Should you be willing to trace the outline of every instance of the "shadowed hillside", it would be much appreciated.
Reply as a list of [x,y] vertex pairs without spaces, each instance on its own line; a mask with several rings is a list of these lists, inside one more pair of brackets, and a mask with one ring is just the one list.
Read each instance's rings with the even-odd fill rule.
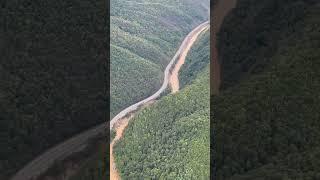
[[214,130],[215,134],[210,138],[215,140],[214,156],[216,161],[215,171],[217,175],[216,179],[233,179],[238,180],[261,179],[320,179],[319,153],[320,143],[319,135],[320,125],[319,121],[320,73],[320,55],[319,51],[320,27],[319,21],[320,15],[320,7],[318,1],[308,0],[264,0],[260,1],[252,0],[238,0],[237,8],[225,19],[218,37],[219,58],[222,63],[222,85],[221,94],[212,98]]
[[0,179],[5,179],[35,157],[50,147],[80,132],[105,121],[106,117],[105,111],[108,108],[106,104],[105,89],[106,53],[104,55],[106,39],[105,35],[106,31],[104,18],[105,14],[104,4],[99,1],[64,1],[60,0],[54,1],[6,1],[2,3],[1,17],[0,48],[1,53],[0,70],[1,83],[0,88],[0,118],[1,128],[0,141],[1,145],[0,156]]

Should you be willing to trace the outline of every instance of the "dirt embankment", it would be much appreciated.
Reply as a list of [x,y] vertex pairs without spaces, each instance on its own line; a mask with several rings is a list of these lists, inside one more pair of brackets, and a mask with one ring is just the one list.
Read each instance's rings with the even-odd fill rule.
[[110,179],[113,180],[120,180],[120,177],[118,172],[117,171],[115,164],[115,160],[113,154],[113,149],[116,142],[117,141],[122,137],[124,131],[127,126],[129,121],[132,117],[132,114],[131,116],[120,120],[115,126],[114,128],[116,132],[116,136],[115,137],[112,141],[110,145]]
[[[116,136],[112,140],[110,144],[110,180],[121,180],[120,176],[117,170],[113,153],[113,149],[118,140],[120,140],[122,137],[126,128],[127,127],[130,120],[130,119],[134,117],[134,113],[133,113],[127,117],[121,119],[114,125],[114,129],[116,132]],[[147,107],[153,104],[156,101],[149,101],[141,108],[143,108]]]
[[175,93],[180,90],[179,89],[180,85],[179,84],[179,70],[180,70],[182,66],[185,62],[186,57],[192,46],[197,39],[200,34],[205,31],[209,28],[209,25],[202,30],[197,32],[187,40],[188,42],[186,46],[180,54],[179,58],[175,66],[172,71],[169,79],[169,83],[171,88],[172,93]]
[[221,71],[217,47],[217,33],[219,32],[224,19],[229,12],[236,6],[237,0],[219,0],[214,6],[213,13],[211,14],[211,18],[213,22],[212,25],[213,27],[211,31],[211,47],[212,45],[211,52],[212,59],[211,68],[212,75],[211,82],[211,94],[218,94],[221,82]]

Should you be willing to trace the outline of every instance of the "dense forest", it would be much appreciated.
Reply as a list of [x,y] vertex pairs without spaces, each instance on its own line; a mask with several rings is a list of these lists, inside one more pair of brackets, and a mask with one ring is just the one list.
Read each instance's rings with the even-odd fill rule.
[[226,18],[218,37],[219,59],[222,66],[222,87],[219,95],[212,97],[212,105],[214,132],[211,137],[215,145],[212,151],[215,162],[213,171],[217,180],[228,179],[240,180],[259,179],[263,180],[320,179],[320,124],[319,120],[320,114],[319,110],[320,84],[320,5],[317,0],[238,0],[237,7]]
[[[222,89],[227,88],[252,75],[258,74],[265,69],[265,67],[269,65],[272,58],[278,51],[281,46],[280,41],[285,40],[292,36],[298,36],[299,33],[307,22],[305,22],[310,10],[311,11],[317,11],[318,7],[311,8],[316,1],[317,0],[294,0],[290,1],[286,0],[282,0],[278,1],[274,0],[269,1],[265,0],[261,1],[249,0],[239,0],[237,7],[232,14],[226,18],[224,24],[221,28],[221,32],[218,37],[218,48],[223,71],[222,82]],[[314,12],[314,16],[318,13]]]
[[[170,94],[163,97],[152,105],[137,113],[134,118],[130,121],[123,137],[115,147],[115,155],[117,167],[122,179],[209,179],[209,152],[210,146],[209,133],[209,99],[210,95],[209,78],[209,58],[208,53],[201,54],[202,50],[209,49],[209,31],[205,31],[198,39],[190,51],[182,68],[183,74],[186,74],[184,88],[176,94]],[[186,72],[193,71],[192,75]]]
[[35,157],[47,149],[71,136],[98,124],[105,122],[107,105],[106,88],[106,61],[105,46],[107,42],[106,36],[107,32],[105,18],[106,12],[103,1],[90,1],[77,0],[65,1],[61,0],[51,1],[3,1],[1,10],[0,49],[1,53],[0,70],[1,83],[0,88],[0,121],[1,125],[0,138],[1,149],[0,154],[0,179],[5,179]]
[[208,0],[203,0],[196,2],[189,0],[179,0],[175,1],[169,0],[156,0],[151,2],[147,0],[111,0],[110,13],[111,17],[110,21],[111,55],[111,69],[110,73],[111,77],[111,117],[112,117],[127,106],[152,94],[159,88],[163,80],[163,72],[166,66],[173,56],[185,36],[191,29],[208,18],[206,8],[209,2]]
[[109,166],[108,161],[109,163],[109,157],[106,153],[106,148],[108,148],[108,144],[104,143],[100,143],[98,147],[94,150],[95,152],[96,153],[91,153],[88,158],[81,160],[81,165],[79,169],[73,176],[68,179],[72,180],[109,180]]

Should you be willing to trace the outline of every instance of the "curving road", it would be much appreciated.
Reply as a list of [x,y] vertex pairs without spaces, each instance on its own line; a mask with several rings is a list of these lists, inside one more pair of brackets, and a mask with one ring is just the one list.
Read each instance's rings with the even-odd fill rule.
[[66,158],[76,152],[83,150],[86,146],[90,138],[95,137],[99,134],[104,133],[105,133],[106,129],[106,124],[104,123],[71,138],[67,140],[48,150],[44,153],[39,156],[29,163],[14,175],[11,179],[12,180],[29,180],[38,176],[43,173],[57,161],[62,160]]
[[[97,126],[84,132],[69,139],[63,142],[48,150],[36,158],[25,166],[14,175],[10,180],[29,180],[35,178],[46,171],[50,167],[57,161],[62,160],[66,158],[76,152],[83,150],[86,146],[89,139],[95,137],[99,134],[103,134],[106,133],[106,129],[107,123],[102,124]],[[170,71],[180,53],[186,48],[189,42],[190,38],[201,32],[209,26],[209,21],[206,21],[198,26],[194,29],[186,36],[175,55],[169,63],[166,68],[164,74],[164,80],[162,85],[160,89],[155,93],[149,97],[128,107],[115,116],[110,122],[110,129],[112,129],[113,125],[119,120],[123,118],[128,114],[138,109],[142,105],[159,97],[163,91],[167,88],[169,80]]]
[[116,142],[122,137],[123,132],[128,124],[128,123],[132,116],[128,118],[123,118],[128,114],[145,105],[150,102],[153,102],[153,100],[160,96],[160,95],[167,87],[170,82],[171,89],[173,94],[179,90],[179,86],[178,73],[185,60],[187,54],[191,48],[191,47],[196,40],[200,33],[208,29],[209,27],[209,21],[206,21],[198,26],[186,36],[175,55],[167,66],[165,70],[165,74],[163,83],[160,89],[156,93],[149,97],[127,108],[118,114],[112,121],[112,125],[110,129],[112,129],[115,123],[117,124],[116,131],[116,136],[110,144],[110,179],[115,180],[119,180],[120,178],[119,174],[116,168],[113,155],[113,147]]
[[194,36],[196,36],[204,30],[209,26],[209,21],[206,21],[195,28],[186,36],[176,53],[167,66],[164,72],[164,78],[163,83],[159,90],[152,95],[147,98],[136,103],[130,106],[123,110],[114,117],[110,122],[110,130],[112,129],[115,123],[119,120],[123,118],[128,114],[132,112],[137,110],[139,107],[148,102],[154,100],[160,96],[163,91],[167,88],[169,81],[170,70],[171,70],[176,61],[176,60],[181,53],[187,48],[190,41]]

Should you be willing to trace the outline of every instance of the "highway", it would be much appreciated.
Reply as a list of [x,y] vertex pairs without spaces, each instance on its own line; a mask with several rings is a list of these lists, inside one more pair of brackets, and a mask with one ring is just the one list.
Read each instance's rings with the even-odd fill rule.
[[187,35],[176,52],[174,56],[169,63],[166,68],[164,72],[164,79],[162,85],[159,90],[152,95],[147,98],[140,101],[126,108],[116,115],[110,122],[110,130],[112,129],[115,123],[119,120],[120,120],[130,113],[136,111],[139,107],[148,102],[154,100],[160,96],[166,89],[168,87],[169,81],[170,71],[175,64],[176,60],[183,51],[187,48],[190,41],[194,36],[200,33],[204,30],[209,26],[209,21],[206,21],[195,28]]

